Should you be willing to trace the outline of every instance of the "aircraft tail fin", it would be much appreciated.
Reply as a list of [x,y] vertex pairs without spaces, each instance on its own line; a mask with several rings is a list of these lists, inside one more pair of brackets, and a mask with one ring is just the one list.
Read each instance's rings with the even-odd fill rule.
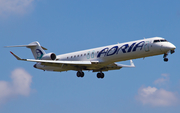
[[4,46],[7,47],[26,47],[30,49],[31,49],[32,52],[35,59],[41,59],[43,55],[45,55],[46,54],[44,50],[48,50],[47,49],[43,47],[38,43],[40,42],[35,41],[37,42],[33,42],[27,45],[23,45],[9,46]]

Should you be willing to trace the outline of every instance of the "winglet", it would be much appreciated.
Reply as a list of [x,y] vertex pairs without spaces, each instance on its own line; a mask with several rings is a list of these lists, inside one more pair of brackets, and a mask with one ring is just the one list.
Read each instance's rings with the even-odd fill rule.
[[130,60],[130,63],[132,67],[136,67],[135,66],[132,60]]
[[18,60],[23,60],[21,58],[16,55],[12,52],[10,51],[11,54]]

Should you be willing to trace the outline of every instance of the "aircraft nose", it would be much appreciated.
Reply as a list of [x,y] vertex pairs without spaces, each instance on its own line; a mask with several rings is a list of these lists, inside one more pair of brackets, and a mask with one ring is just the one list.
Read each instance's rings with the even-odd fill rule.
[[173,50],[173,52],[176,48],[176,46],[169,42],[163,45],[162,46],[162,50],[169,51],[169,50]]
[[171,43],[170,43],[167,45],[170,50],[175,50],[176,48],[176,46]]

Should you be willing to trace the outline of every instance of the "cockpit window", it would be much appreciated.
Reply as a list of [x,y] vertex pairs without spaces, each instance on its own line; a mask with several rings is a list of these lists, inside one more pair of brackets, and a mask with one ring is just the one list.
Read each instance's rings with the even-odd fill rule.
[[163,39],[165,40],[159,40],[162,42],[167,42],[167,40]]
[[163,39],[161,40],[154,40],[153,44],[154,43],[161,42],[167,42],[167,40]]
[[154,43],[160,42],[160,40],[154,40]]

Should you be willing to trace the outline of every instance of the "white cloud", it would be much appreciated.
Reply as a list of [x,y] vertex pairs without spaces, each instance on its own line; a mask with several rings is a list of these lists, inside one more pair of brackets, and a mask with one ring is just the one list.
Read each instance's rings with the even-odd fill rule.
[[162,85],[168,82],[169,80],[169,75],[167,74],[161,74],[162,77],[154,81],[154,84],[157,85]]
[[175,93],[173,92],[167,91],[163,89],[157,89],[156,87],[152,87],[148,86],[149,87],[141,87],[138,91],[138,96],[137,94],[136,99],[145,105],[158,106],[168,106],[175,105],[177,103],[178,99]]
[[0,15],[2,16],[6,16],[10,14],[23,14],[27,12],[28,10],[32,8],[32,5],[34,0],[0,0]]
[[29,95],[31,90],[30,86],[32,81],[32,76],[23,69],[21,68],[17,68],[19,69],[15,69],[12,73],[11,75],[12,81],[13,82],[0,81],[0,104],[1,104],[14,97],[19,96],[17,95],[27,96]]

